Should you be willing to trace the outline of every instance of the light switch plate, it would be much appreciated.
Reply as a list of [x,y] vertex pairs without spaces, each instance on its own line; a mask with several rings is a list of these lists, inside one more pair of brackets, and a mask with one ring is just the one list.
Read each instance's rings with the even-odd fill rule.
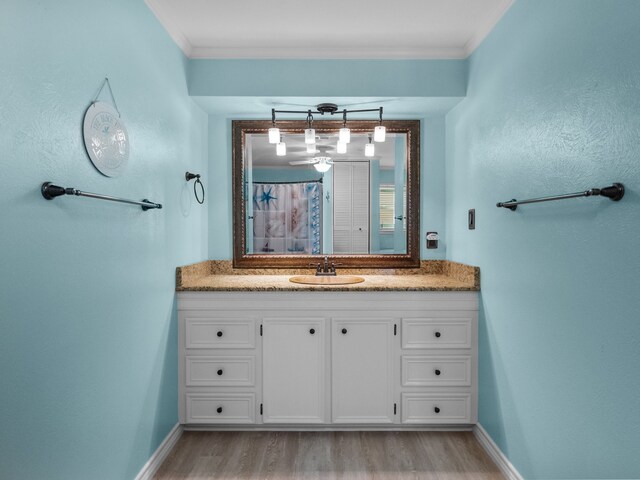
[[471,230],[475,230],[475,209],[470,209],[468,212],[468,229]]

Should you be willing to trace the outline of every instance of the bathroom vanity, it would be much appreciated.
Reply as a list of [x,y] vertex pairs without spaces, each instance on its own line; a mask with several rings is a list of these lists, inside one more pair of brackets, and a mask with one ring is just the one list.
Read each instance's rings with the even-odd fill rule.
[[327,287],[297,285],[288,282],[289,274],[253,275],[213,272],[211,262],[189,272],[185,269],[178,272],[180,422],[192,428],[316,428],[397,429],[421,426],[467,426],[477,422],[477,351],[478,271],[470,266],[462,279],[444,273],[392,275],[363,275],[365,282],[355,285]]

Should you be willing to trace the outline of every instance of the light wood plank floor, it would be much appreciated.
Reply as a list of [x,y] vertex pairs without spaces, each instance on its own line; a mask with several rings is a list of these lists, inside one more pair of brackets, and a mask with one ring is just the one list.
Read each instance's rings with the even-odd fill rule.
[[366,479],[387,480],[423,479],[428,480],[505,480],[502,475],[477,441],[471,432],[185,432],[154,478],[158,480],[204,480],[213,479],[234,480],[257,479],[288,480],[312,479],[317,480],[342,479],[362,480]]

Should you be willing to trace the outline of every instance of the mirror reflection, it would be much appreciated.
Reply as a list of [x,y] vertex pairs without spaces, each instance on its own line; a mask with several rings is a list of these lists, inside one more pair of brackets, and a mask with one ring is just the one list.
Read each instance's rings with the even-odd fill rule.
[[280,142],[270,144],[268,132],[247,133],[244,140],[243,160],[245,228],[245,253],[267,255],[407,254],[407,177],[408,135],[404,133],[387,133],[384,142],[376,142],[369,132],[351,132],[349,144],[338,145],[338,132],[317,132],[314,144],[305,143],[305,133],[281,133]]

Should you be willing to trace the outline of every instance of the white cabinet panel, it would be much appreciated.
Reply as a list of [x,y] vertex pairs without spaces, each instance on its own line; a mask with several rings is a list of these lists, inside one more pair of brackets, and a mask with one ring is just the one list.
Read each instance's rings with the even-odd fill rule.
[[325,320],[321,318],[286,319],[264,318],[263,323],[263,423],[324,423],[325,342],[326,335]]
[[469,316],[468,318],[402,318],[402,349],[408,349],[443,348],[471,348],[472,338],[472,320]]
[[404,355],[402,358],[402,365],[401,369],[403,386],[471,386],[471,355],[459,356],[436,356],[414,355]]
[[191,317],[185,318],[186,329],[185,338],[186,344],[186,348],[191,349],[247,349],[255,347],[255,324],[253,319],[214,319]]
[[254,365],[255,361],[254,357],[221,357],[199,356],[186,356],[186,372],[185,376],[186,386],[254,386],[255,382],[254,378]]
[[334,423],[365,423],[374,424],[394,422],[393,393],[393,344],[394,332],[392,320],[366,320],[332,319],[332,415]]

